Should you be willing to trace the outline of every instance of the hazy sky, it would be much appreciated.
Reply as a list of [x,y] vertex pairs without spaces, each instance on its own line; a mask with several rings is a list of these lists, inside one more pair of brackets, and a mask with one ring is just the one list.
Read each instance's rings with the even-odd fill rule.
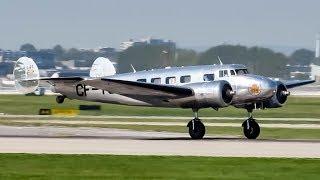
[[65,47],[92,48],[103,46],[119,47],[120,42],[133,38],[139,38],[151,36],[174,40],[181,47],[207,47],[224,43],[269,46],[286,46],[314,48],[315,34],[320,31],[320,0],[223,0],[219,1],[213,0],[126,0],[27,0],[0,0],[0,48],[7,49],[18,49],[21,44],[28,42],[32,43],[39,48],[50,48],[57,44],[61,44]]

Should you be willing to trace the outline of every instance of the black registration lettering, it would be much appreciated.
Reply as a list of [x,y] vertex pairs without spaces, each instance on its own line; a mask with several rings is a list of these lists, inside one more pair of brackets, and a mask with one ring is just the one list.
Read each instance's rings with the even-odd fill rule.
[[76,87],[76,92],[78,96],[87,96],[87,91],[89,91],[89,88],[85,87],[87,86],[83,84],[77,84]]

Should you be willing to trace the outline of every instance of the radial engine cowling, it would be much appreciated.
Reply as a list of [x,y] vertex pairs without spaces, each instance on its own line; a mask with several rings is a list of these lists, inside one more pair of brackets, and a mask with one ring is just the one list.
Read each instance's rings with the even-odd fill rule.
[[199,108],[211,107],[216,108],[226,107],[230,105],[232,101],[234,93],[230,84],[226,81],[214,81],[212,82],[206,82],[190,84],[188,86],[193,89],[194,93],[195,103],[194,105]]
[[269,108],[275,108],[282,107],[283,104],[287,101],[287,97],[288,97],[290,93],[287,89],[285,85],[281,82],[278,81],[277,84],[277,89],[275,94],[269,99],[264,102],[264,107]]

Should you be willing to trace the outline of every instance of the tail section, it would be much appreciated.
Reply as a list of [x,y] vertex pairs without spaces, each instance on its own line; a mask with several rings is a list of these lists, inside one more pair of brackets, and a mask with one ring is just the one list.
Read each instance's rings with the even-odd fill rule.
[[20,58],[19,58],[15,65],[13,73],[15,81],[15,85],[17,90],[24,93],[29,93],[34,92],[37,88],[39,84],[39,70],[37,66],[34,61],[30,58],[26,57],[22,57]]
[[100,57],[96,59],[93,64],[90,71],[90,77],[102,77],[114,75],[116,72],[116,70],[114,66],[111,61],[108,58]]

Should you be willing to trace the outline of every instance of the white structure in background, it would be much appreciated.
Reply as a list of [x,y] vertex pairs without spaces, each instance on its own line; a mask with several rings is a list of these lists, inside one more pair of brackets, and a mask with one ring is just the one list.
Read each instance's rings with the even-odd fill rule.
[[[319,65],[311,64],[310,63],[311,71],[311,76],[313,79],[314,77],[317,82],[320,82],[320,67]],[[318,59],[319,62],[320,58],[319,60],[320,56],[320,35],[319,32],[316,36],[316,40],[315,53],[315,58]]]
[[174,46],[175,46],[175,43],[172,41],[171,40],[157,39],[149,37],[150,38],[145,38],[137,40],[130,39],[129,41],[122,42],[120,45],[120,50],[122,51],[127,49],[132,46],[147,45],[147,44],[154,45],[169,45],[169,47]]
[[315,58],[319,58],[320,54],[320,36],[319,32],[316,36],[316,45],[315,54]]

